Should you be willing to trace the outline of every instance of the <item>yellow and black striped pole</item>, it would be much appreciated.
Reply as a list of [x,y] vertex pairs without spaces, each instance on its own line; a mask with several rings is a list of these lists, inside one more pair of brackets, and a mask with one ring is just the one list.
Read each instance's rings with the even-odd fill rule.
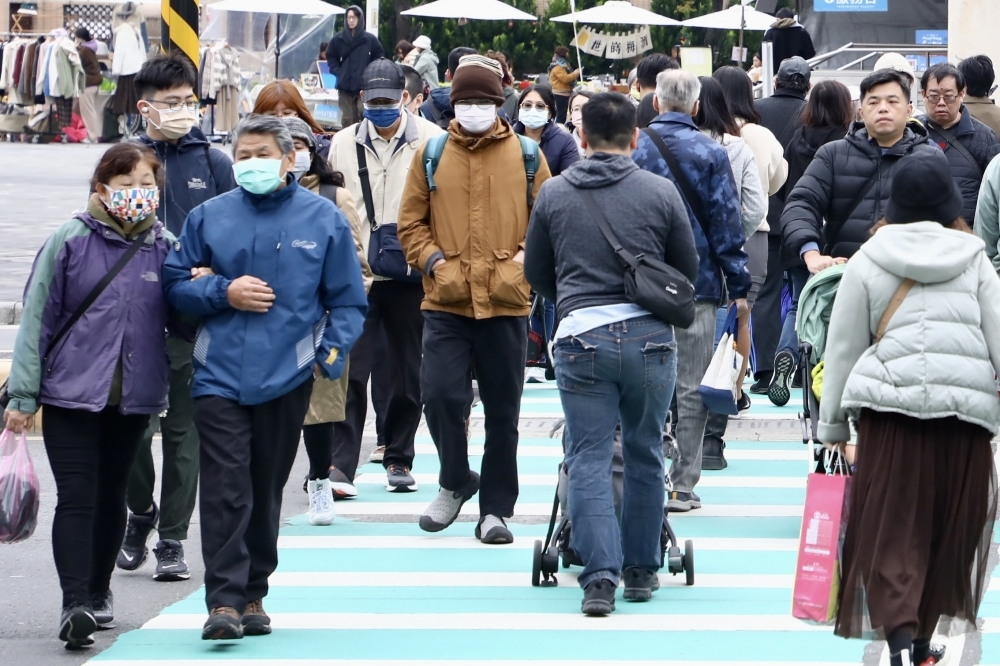
[[165,51],[178,51],[186,55],[197,68],[199,64],[199,0],[161,0],[162,30],[161,42]]

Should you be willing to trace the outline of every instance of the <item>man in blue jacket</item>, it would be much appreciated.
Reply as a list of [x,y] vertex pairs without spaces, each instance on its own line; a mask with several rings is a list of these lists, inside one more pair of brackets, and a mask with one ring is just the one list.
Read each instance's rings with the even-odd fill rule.
[[[699,268],[696,283],[696,320],[687,330],[676,329],[677,369],[676,395],[678,419],[674,427],[676,446],[669,475],[668,508],[673,511],[689,511],[702,506],[694,488],[701,476],[703,451],[702,445],[708,413],[698,389],[712,358],[717,308],[728,301],[736,305],[741,313],[746,311],[746,296],[752,282],[746,268],[747,256],[742,248],[745,240],[741,225],[739,196],[726,150],[699,131],[692,119],[697,113],[701,86],[696,76],[682,70],[669,70],[658,74],[654,106],[659,115],[649,125],[675,157],[683,173],[672,173],[656,143],[642,132],[633,158],[640,168],[668,178],[677,185],[685,201],[699,257]],[[695,202],[683,195],[690,190]]]
[[277,566],[277,542],[282,492],[294,460],[310,397],[314,372],[335,380],[342,374],[348,353],[361,333],[368,304],[349,223],[332,203],[298,186],[292,174],[296,157],[292,137],[281,119],[255,115],[245,119],[235,131],[234,170],[240,188],[193,209],[163,268],[165,293],[173,307],[203,320],[195,345],[193,393],[196,423],[201,441],[200,509],[207,606],[211,612],[203,631],[204,640],[231,639],[270,633],[270,620],[262,609],[270,575]]
[[[174,329],[166,340],[170,366],[168,411],[158,424],[155,414],[138,452],[128,484],[127,502],[130,512],[126,534],[116,561],[118,567],[127,570],[139,569],[148,557],[147,539],[155,527],[159,537],[153,551],[157,561],[154,579],[160,581],[187,580],[190,576],[183,549],[195,504],[198,479],[198,436],[194,425],[191,392],[193,343],[183,338],[194,334],[192,323],[188,330]],[[137,140],[153,150],[162,163],[165,183],[157,216],[174,236],[180,236],[187,215],[193,208],[218,195],[236,188],[231,159],[221,151],[212,149],[204,134],[197,128],[198,104],[196,99],[197,73],[184,56],[168,55],[147,60],[134,79],[139,100],[137,107],[146,124],[146,132]],[[151,445],[157,425],[162,434],[163,458],[159,507],[154,501],[155,471]]]

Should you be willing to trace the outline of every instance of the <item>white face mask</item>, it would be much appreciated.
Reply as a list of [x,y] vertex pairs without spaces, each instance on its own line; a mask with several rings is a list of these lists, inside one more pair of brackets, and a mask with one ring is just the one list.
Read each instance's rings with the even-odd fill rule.
[[312,162],[311,152],[308,149],[296,151],[295,165],[291,173],[295,174],[298,177],[306,173],[310,170]]
[[535,109],[522,110],[519,115],[519,119],[525,127],[532,129],[538,129],[544,127],[547,123],[549,119],[548,111]]
[[469,133],[475,135],[483,134],[493,127],[496,122],[497,112],[495,104],[484,109],[475,104],[459,103],[454,106],[456,119],[464,130]]

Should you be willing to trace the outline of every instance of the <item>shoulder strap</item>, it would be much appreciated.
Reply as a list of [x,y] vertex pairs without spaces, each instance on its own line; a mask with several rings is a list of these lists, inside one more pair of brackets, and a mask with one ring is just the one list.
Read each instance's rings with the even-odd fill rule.
[[874,342],[878,342],[882,339],[893,316],[899,308],[905,299],[908,293],[915,284],[914,279],[905,278],[892,297],[878,324]]
[[424,148],[423,160],[427,183],[430,191],[436,191],[436,185],[434,181],[434,175],[449,136],[449,134],[445,133],[434,137],[427,141]]
[[971,153],[958,139],[956,135],[947,129],[939,127],[932,128],[944,138],[949,147],[956,149],[959,153],[977,169],[980,178],[984,177],[984,170],[982,166],[976,158]]
[[216,175],[211,158],[211,144],[205,146],[205,151],[206,161],[208,166],[209,172],[215,186],[217,194],[221,194],[218,187],[219,181],[218,177]]
[[[776,137],[783,147],[789,143],[793,137],[796,129],[795,124],[801,117],[801,110],[797,113],[792,113],[778,136]],[[783,139],[790,129],[793,135],[783,140]]]
[[367,164],[364,146],[360,143],[355,142],[357,153],[358,166],[359,168],[358,173],[363,195],[366,212],[371,231],[375,231],[378,226],[375,216],[373,199],[369,177],[369,170]]
[[678,161],[663,139],[652,128],[644,128],[643,132],[656,146],[666,162],[683,197],[689,205],[701,227],[706,238],[710,238],[708,226],[701,208],[701,200],[694,191]]
[[319,184],[319,195],[331,201],[336,205],[337,202],[338,186],[331,184]]
[[141,248],[149,234],[153,231],[152,227],[142,233],[132,241],[128,249],[81,303],[71,316],[55,335],[49,343],[49,353],[55,350],[58,344],[113,280],[129,262]]
[[634,269],[637,269],[639,265],[637,258],[623,248],[610,227],[605,216],[601,211],[591,191],[586,189],[576,188],[586,206],[597,223],[601,231],[618,256],[621,258],[624,263]]
[[520,142],[527,180],[527,202],[529,208],[533,206],[533,186],[540,160],[539,155],[539,144],[530,138],[521,135],[517,135]]

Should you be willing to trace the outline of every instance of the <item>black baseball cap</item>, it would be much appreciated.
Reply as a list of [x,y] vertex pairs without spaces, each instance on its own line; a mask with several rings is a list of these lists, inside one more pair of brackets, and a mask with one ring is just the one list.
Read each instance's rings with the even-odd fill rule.
[[807,62],[802,58],[798,56],[794,56],[781,61],[777,74],[777,79],[784,83],[809,83],[811,78],[811,69]]
[[363,96],[365,100],[380,99],[390,99],[396,101],[401,100],[405,85],[405,76],[401,66],[385,58],[381,58],[370,63],[363,72]]

